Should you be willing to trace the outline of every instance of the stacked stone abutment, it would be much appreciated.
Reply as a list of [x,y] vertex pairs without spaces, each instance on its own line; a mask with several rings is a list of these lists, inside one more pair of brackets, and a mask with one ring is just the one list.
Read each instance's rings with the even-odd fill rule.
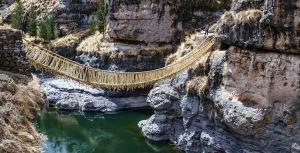
[[7,71],[9,71],[23,74],[27,75],[30,74],[30,66],[27,60],[26,55],[24,51],[22,37],[22,35],[20,31],[11,29],[1,29],[0,27],[0,70]]

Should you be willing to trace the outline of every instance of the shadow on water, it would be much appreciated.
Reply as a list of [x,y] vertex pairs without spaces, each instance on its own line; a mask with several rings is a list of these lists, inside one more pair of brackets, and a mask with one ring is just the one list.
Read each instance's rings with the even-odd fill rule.
[[147,110],[125,111],[111,114],[91,113],[67,112],[58,111],[49,109],[41,112],[36,116],[35,124],[39,132],[43,133],[47,138],[44,145],[44,149],[45,153],[182,153],[175,149],[169,143],[163,142],[154,142],[146,139],[142,134],[139,128],[137,127],[137,123],[142,120],[149,118],[153,112]]

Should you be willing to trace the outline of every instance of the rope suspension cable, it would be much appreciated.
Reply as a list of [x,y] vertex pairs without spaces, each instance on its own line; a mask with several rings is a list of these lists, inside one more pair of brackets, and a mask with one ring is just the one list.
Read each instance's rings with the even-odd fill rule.
[[136,72],[117,72],[111,71],[92,68],[87,68],[83,65],[59,55],[49,50],[43,48],[25,39],[23,40],[29,48],[26,50],[26,54],[30,63],[34,66],[40,68],[44,69],[56,75],[60,75],[83,83],[92,85],[116,90],[131,89],[142,87],[152,84],[158,81],[169,77],[179,72],[193,64],[196,61],[203,55],[208,52],[213,45],[216,37],[212,36],[207,38],[199,45],[194,49],[178,60],[171,64],[161,68],[153,70],[148,71]]

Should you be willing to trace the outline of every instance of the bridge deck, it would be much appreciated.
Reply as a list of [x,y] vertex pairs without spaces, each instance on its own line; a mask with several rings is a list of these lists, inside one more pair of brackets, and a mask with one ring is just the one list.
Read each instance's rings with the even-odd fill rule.
[[117,72],[98,69],[93,68],[89,67],[88,68],[83,65],[54,53],[54,52],[48,50],[38,46],[30,41],[24,39],[24,41],[27,45],[28,49],[26,50],[26,54],[28,58],[30,63],[35,66],[46,70],[56,75],[60,75],[83,83],[99,87],[102,87],[116,90],[131,89],[142,87],[152,84],[158,81],[169,77],[185,69],[191,65],[196,61],[201,58],[201,56],[210,51],[211,47],[213,46],[215,41],[215,37],[213,36],[207,38],[198,46],[190,52],[178,60],[171,64],[166,66],[159,69],[149,71],[137,72]]

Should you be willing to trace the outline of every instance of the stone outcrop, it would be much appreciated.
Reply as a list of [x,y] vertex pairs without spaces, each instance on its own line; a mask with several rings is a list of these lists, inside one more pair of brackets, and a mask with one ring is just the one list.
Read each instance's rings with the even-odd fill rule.
[[[299,62],[300,58],[298,54],[299,50],[298,19],[299,4],[298,0],[288,1],[277,1],[259,0],[255,1],[241,0],[235,0],[230,12],[225,13],[218,23],[216,28],[222,41],[222,50],[213,51],[206,62],[199,63],[189,70],[188,76],[182,86],[178,86],[175,78],[182,78],[183,73],[172,79],[173,84],[167,81],[156,85],[151,91],[147,100],[156,113],[147,120],[141,121],[139,125],[146,137],[156,141],[169,140],[178,147],[188,153],[209,152],[258,152],[269,153],[273,152],[296,153],[300,152],[300,134],[299,83],[300,75]],[[181,50],[169,58],[170,62],[184,54]],[[193,46],[192,42],[185,46]],[[266,25],[268,18],[270,22]]]
[[218,31],[225,43],[229,45],[238,45],[236,46],[251,48],[251,47],[265,50],[269,50],[292,53],[299,53],[300,47],[300,21],[299,17],[300,9],[300,0],[283,1],[285,0],[257,0],[253,1],[245,0],[235,0],[232,5],[231,11],[224,14],[218,24]]
[[163,45],[153,44],[130,44],[119,42],[109,42],[105,40],[101,34],[98,33],[89,37],[88,37],[82,41],[79,45],[76,50],[77,54],[76,60],[81,63],[89,62],[91,66],[96,68],[123,71],[135,71],[150,70],[159,68],[164,66],[164,59],[173,51],[174,47],[168,44]]
[[[151,43],[165,43],[176,42],[179,38],[179,34],[187,29],[185,28],[201,28],[206,23],[214,20],[219,17],[224,10],[222,9],[227,9],[230,3],[230,0],[219,1],[215,0],[210,1],[202,0],[198,1],[180,0],[135,0],[129,1],[109,0],[109,15],[107,32],[111,38],[121,40],[127,40]],[[205,18],[206,22],[202,22]]]
[[47,77],[40,75],[41,82],[43,90],[46,94],[49,105],[61,110],[68,110],[94,112],[112,112],[127,109],[144,108],[149,106],[145,101],[146,97],[140,94],[130,95],[123,96],[121,93],[110,93],[110,91],[106,91],[102,89],[94,88],[84,85],[78,83],[74,81],[68,81],[61,79],[56,79],[49,77]]
[[112,0],[109,5],[109,20],[108,33],[111,38],[118,39],[138,41],[149,42],[164,42],[166,43],[171,42],[172,38],[177,30],[176,27],[180,27],[180,25],[176,26],[175,18],[175,14],[172,14],[170,5],[166,5],[162,2],[153,2],[149,0],[141,0],[129,2],[131,4],[122,3],[116,0]]
[[27,60],[24,49],[23,48],[23,43],[22,36],[21,32],[16,30],[10,29],[0,29],[0,70],[2,70],[14,72],[24,74],[30,74],[31,72],[31,68]]
[[[188,92],[183,92],[185,87],[179,88],[177,80],[172,83],[166,82],[155,87],[150,93],[148,97],[148,101],[151,107],[155,110],[155,114],[147,120],[139,122],[139,125],[142,129],[143,133],[149,138],[156,141],[165,140],[169,140],[176,144],[178,148],[182,149],[188,153],[205,152],[252,152],[256,151],[263,152],[299,152],[300,135],[299,112],[299,60],[300,56],[290,55],[280,55],[276,53],[259,53],[234,47],[226,51],[217,51],[213,53],[210,60],[208,69],[202,68],[201,72],[210,71],[204,75],[196,75],[198,79],[191,79],[187,84]],[[193,85],[201,83],[205,85],[195,87]],[[177,77],[182,77],[185,75],[181,74]]]

